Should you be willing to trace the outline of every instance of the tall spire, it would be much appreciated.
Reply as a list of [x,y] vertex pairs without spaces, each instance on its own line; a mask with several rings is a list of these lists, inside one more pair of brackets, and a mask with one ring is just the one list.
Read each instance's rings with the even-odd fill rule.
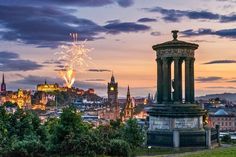
[[130,97],[130,89],[128,84],[127,96],[128,97]]
[[112,71],[111,83],[115,83],[115,78],[113,74],[113,73]]
[[3,92],[7,91],[6,90],[6,86],[5,81],[4,72],[2,76],[1,90]]
[[4,74],[3,72],[2,80],[2,84],[5,84],[5,79]]

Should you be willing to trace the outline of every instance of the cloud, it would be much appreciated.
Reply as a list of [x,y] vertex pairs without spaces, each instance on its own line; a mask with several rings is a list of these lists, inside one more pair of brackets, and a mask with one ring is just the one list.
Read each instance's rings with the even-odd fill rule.
[[56,68],[59,68],[54,70],[56,71],[60,71],[65,70],[65,65],[56,65]]
[[132,0],[116,0],[116,2],[120,5],[118,6],[125,7],[129,7],[133,5],[134,3],[134,1]]
[[203,42],[213,42],[215,41],[202,40],[189,40],[190,42],[194,42],[198,43]]
[[88,79],[84,81],[88,82],[105,82],[107,80],[103,79]]
[[111,72],[111,70],[107,69],[89,69],[86,71],[93,72]]
[[138,22],[144,23],[149,22],[156,22],[158,20],[154,18],[141,18],[136,21]]
[[183,36],[189,37],[194,36],[209,35],[215,35],[220,37],[231,38],[235,39],[236,37],[236,28],[228,29],[224,29],[215,31],[211,29],[205,28],[201,28],[197,30],[190,29],[180,32],[185,35]]
[[161,33],[156,31],[157,32],[151,32],[150,35],[154,36],[158,36],[162,34]]
[[220,21],[223,23],[226,22],[224,23],[229,22],[235,22],[236,20],[236,15],[234,14],[230,14],[232,15],[226,15],[222,16]]
[[206,64],[225,64],[236,63],[236,60],[214,60],[209,62],[203,63]]
[[137,32],[146,31],[150,30],[150,27],[142,24],[138,24],[134,22],[118,22],[114,23],[110,23],[104,26],[105,29],[107,29],[107,33],[112,34],[118,34],[124,32],[122,33],[126,33]]
[[124,33],[144,31],[150,29],[150,27],[132,22],[119,22],[106,24],[105,26],[96,24],[96,23],[88,19],[80,18],[77,17],[72,14],[73,12],[67,9],[60,8],[47,6],[42,7],[34,6],[0,5],[0,26],[3,28],[0,32],[0,39],[8,41],[15,41],[26,44],[31,44],[35,45],[39,47],[47,47],[56,48],[60,44],[71,41],[69,34],[75,32],[79,34],[79,38],[78,39],[82,41],[87,40],[91,41],[105,38],[100,34],[108,32],[106,33],[116,34],[124,32]]
[[236,80],[229,80],[226,82],[235,83],[236,83]]
[[50,59],[52,60],[47,60],[42,63],[45,64],[57,64],[55,65],[59,64],[62,64],[62,62],[58,60],[54,60]]
[[216,0],[222,2],[227,2],[236,3],[236,0]]
[[[31,88],[35,88],[37,84],[42,84],[46,81],[45,80],[49,83],[57,83],[62,86],[64,83],[64,82],[61,78],[51,77],[47,77],[32,75],[27,75],[29,76],[25,76],[19,80],[13,81],[8,84],[14,84],[15,87],[20,86],[25,86],[29,87],[30,86]],[[74,86],[75,87],[81,88],[84,89],[92,88],[99,89],[105,89],[107,85],[99,83],[95,83],[83,81],[75,81]]]
[[120,23],[120,20],[118,19],[114,19],[116,20],[109,20],[105,22],[109,24],[114,23]]
[[36,62],[30,60],[26,60],[20,59],[18,54],[13,52],[1,51],[0,54],[0,71],[24,71],[37,70],[42,68],[44,66],[42,65],[41,65]]
[[202,10],[198,11],[190,10],[181,10],[171,9],[167,9],[157,6],[158,7],[148,8],[143,9],[149,12],[156,12],[161,14],[164,21],[171,22],[178,22],[182,20],[183,18],[184,17],[190,19],[196,20],[200,19],[207,20],[218,20],[218,21],[223,23],[228,22],[235,22],[236,20],[236,14],[234,13],[232,13],[228,15],[223,15],[216,13],[215,13],[208,11]]
[[213,33],[214,35],[213,30],[204,28],[202,28],[198,29],[197,31],[195,31],[192,29],[185,30],[180,33],[184,34],[184,36],[192,36],[207,35],[213,35]]
[[203,82],[201,83],[208,82],[209,83],[210,82],[224,80],[222,79],[224,78],[215,76],[211,76],[209,77],[199,77],[195,79],[197,82]]
[[108,5],[116,4],[122,7],[129,7],[133,5],[134,3],[134,1],[132,0],[21,0],[21,2],[20,3],[16,1],[10,1],[0,0],[0,4],[7,5],[20,5],[25,4],[23,5],[37,6],[41,5],[44,6],[48,5],[55,6],[60,6],[81,7],[100,7]]
[[62,42],[69,41],[69,33],[74,32],[78,32],[80,40],[92,40],[99,39],[98,35],[100,32],[104,32],[104,28],[98,25],[92,21],[87,19],[81,19],[71,14],[66,10],[56,8],[44,7],[20,6],[6,6],[0,5],[0,24],[7,29],[0,32],[0,37],[2,40],[15,41],[19,41],[26,44],[34,44],[40,46],[50,47],[54,47]]
[[215,20],[219,19],[220,16],[221,15],[206,11],[197,11],[183,10],[167,9],[157,6],[157,7],[145,9],[146,10],[150,12],[157,12],[161,14],[163,16],[162,19],[169,22],[177,22],[181,20],[181,18],[186,17],[190,19],[200,19]]
[[236,89],[236,87],[228,86],[211,86],[213,87],[209,86],[211,87],[207,87],[205,88],[214,89]]

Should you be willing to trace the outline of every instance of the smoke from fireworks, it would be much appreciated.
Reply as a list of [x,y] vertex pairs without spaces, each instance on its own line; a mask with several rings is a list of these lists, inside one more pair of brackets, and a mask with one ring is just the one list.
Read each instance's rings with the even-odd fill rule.
[[70,37],[74,40],[73,41],[70,45],[61,45],[60,47],[61,49],[62,50],[54,54],[57,56],[57,60],[63,63],[64,64],[64,68],[59,70],[59,76],[65,80],[65,86],[69,88],[71,88],[74,83],[75,79],[76,71],[81,70],[86,66],[88,66],[88,64],[91,59],[88,55],[88,52],[92,50],[90,49],[85,47],[85,45],[86,41],[79,43],[78,40],[78,34],[76,33],[70,33]]

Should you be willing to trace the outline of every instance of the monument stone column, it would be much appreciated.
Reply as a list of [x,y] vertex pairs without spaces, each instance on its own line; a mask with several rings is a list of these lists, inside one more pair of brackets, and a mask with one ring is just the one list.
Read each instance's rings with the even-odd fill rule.
[[163,87],[163,101],[165,102],[169,102],[171,98],[171,67],[170,60],[168,58],[164,58],[162,59],[163,63],[163,85],[162,83]]
[[195,98],[194,92],[195,88],[194,90],[194,63],[195,59],[193,58],[191,58],[190,63],[190,102],[193,103],[194,103],[194,96]]
[[180,57],[175,57],[174,60],[174,86],[173,84],[174,90],[174,101],[177,102],[181,102],[182,100],[182,60],[181,62]]
[[162,60],[159,58],[156,59],[157,63],[157,76],[158,74],[157,79],[157,94],[158,92],[157,98],[157,102],[160,103],[163,101],[163,73]]
[[191,89],[190,84],[190,76],[191,78],[190,73],[190,62],[191,58],[187,57],[185,60],[185,102],[188,103],[190,102],[190,87]]

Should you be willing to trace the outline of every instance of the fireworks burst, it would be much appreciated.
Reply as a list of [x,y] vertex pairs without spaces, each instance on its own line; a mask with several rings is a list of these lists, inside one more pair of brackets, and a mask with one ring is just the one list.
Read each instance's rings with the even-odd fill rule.
[[76,33],[71,33],[70,36],[73,40],[73,42],[69,45],[61,45],[60,47],[61,49],[62,50],[54,54],[57,56],[57,60],[63,63],[64,64],[64,68],[59,70],[59,74],[65,81],[65,86],[69,88],[71,88],[74,83],[75,79],[76,71],[80,70],[79,69],[79,67],[81,71],[84,67],[88,66],[88,64],[91,60],[92,59],[88,56],[88,52],[92,51],[91,50],[85,46],[86,41],[85,41],[81,43],[78,42],[78,34]]

